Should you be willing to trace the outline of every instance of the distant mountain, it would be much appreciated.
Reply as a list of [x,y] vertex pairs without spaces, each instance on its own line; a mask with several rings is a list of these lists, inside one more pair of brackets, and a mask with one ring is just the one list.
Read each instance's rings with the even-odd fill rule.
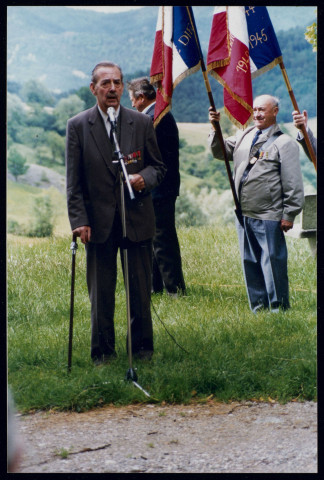
[[[101,60],[108,59],[120,64],[125,74],[132,75],[139,71],[147,71],[150,66],[154,41],[158,8],[152,6],[141,9],[112,14],[104,14],[87,10],[77,10],[59,6],[28,6],[8,6],[7,11],[7,76],[10,81],[22,83],[30,79],[40,79],[49,89],[64,92],[88,85],[92,67]],[[277,32],[299,26],[304,28],[316,19],[315,7],[287,7],[268,7],[274,27]],[[213,7],[193,7],[199,36],[203,52],[207,52]]]

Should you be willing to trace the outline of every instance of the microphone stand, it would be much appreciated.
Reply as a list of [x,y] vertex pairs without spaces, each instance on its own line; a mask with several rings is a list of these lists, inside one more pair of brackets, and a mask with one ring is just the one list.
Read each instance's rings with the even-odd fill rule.
[[121,196],[122,218],[122,232],[123,238],[122,242],[124,266],[125,287],[126,293],[127,318],[128,334],[128,352],[129,368],[124,379],[132,381],[134,385],[144,392],[146,396],[151,397],[137,382],[137,375],[132,365],[132,348],[131,325],[130,304],[129,283],[128,260],[128,252],[126,246],[126,222],[124,186],[124,179],[126,183],[132,201],[135,197],[124,162],[124,158],[120,150],[116,134],[116,121],[110,121],[115,148],[115,152],[118,156],[118,160],[112,162],[115,163],[119,163],[120,169],[120,184]]

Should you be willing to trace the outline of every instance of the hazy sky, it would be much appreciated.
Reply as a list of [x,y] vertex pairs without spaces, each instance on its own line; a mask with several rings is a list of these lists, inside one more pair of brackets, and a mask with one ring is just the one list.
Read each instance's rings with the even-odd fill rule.
[[144,7],[134,6],[83,6],[74,6],[68,8],[83,9],[87,9],[105,13],[116,13],[128,10],[143,8]]

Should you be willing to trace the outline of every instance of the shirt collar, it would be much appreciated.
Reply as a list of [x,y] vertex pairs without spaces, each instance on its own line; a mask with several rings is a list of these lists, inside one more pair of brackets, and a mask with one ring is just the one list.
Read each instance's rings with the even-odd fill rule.
[[146,114],[148,110],[152,108],[154,105],[155,107],[156,102],[156,101],[152,103],[147,106],[142,112],[142,113]]
[[[261,135],[268,133],[269,131],[273,126],[273,125],[270,126],[262,130],[261,131]],[[257,131],[259,130],[261,129],[257,129]]]
[[[108,116],[107,112],[105,112],[101,109],[99,105],[97,105],[98,107],[99,112],[101,115],[105,123],[106,121],[107,123],[108,117]],[[116,120],[117,120],[119,115],[120,109],[120,105],[119,105],[117,110],[116,111]]]

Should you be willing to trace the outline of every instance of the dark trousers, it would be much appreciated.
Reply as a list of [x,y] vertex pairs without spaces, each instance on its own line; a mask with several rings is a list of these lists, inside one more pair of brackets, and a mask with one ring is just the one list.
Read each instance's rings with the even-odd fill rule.
[[185,284],[182,269],[182,264],[179,243],[175,226],[175,207],[176,197],[174,198],[168,198],[160,200],[153,200],[154,209],[156,220],[156,233],[153,242],[153,268],[152,287],[154,292],[162,292],[164,287],[168,293],[185,292]]
[[[99,244],[90,243],[86,245],[87,281],[89,296],[91,304],[91,358],[99,357],[103,354],[110,354],[115,352],[115,333],[114,328],[115,294],[117,275],[117,254],[122,242],[122,230],[119,216],[117,213],[112,231],[106,242]],[[150,307],[152,263],[152,241],[132,242],[126,240],[128,259],[130,305],[132,348],[134,354],[142,348],[153,351],[153,331]],[[120,248],[121,260],[124,269],[123,252]],[[127,318],[124,323],[127,325]]]
[[243,216],[244,228],[236,220],[241,255],[244,274],[251,311],[255,312],[260,308],[270,308],[275,311],[280,307],[284,309],[289,308],[289,297],[288,274],[287,264],[288,256],[285,238],[278,221],[260,220]]

